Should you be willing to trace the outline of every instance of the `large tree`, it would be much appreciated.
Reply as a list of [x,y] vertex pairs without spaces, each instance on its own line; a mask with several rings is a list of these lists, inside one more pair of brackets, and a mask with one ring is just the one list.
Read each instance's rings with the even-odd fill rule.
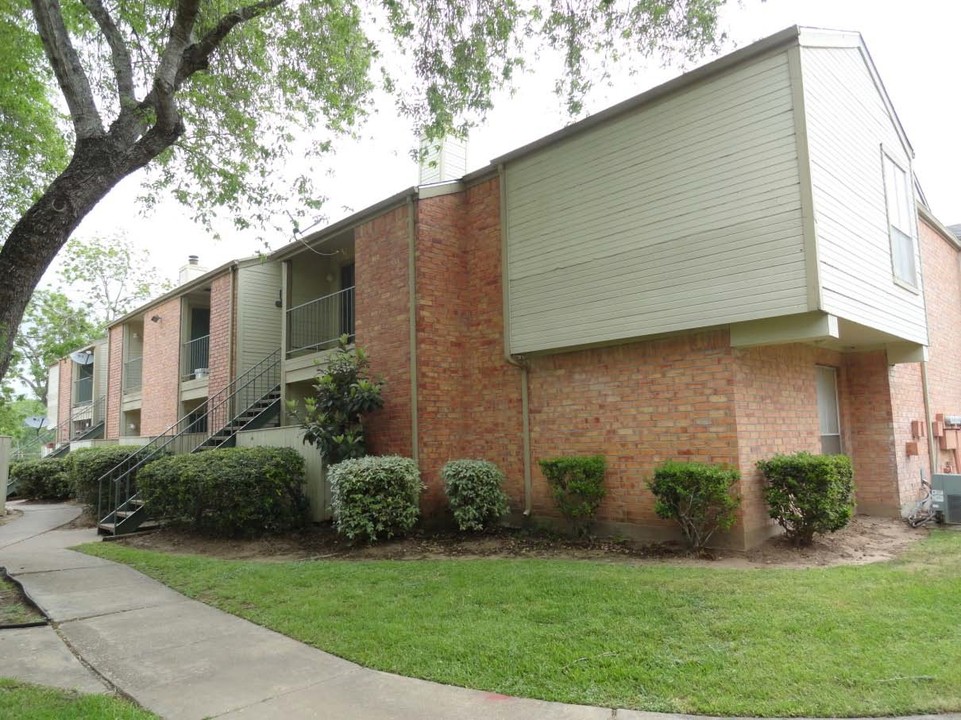
[[[316,200],[309,181],[312,172],[277,174],[292,157],[315,156],[361,119],[376,88],[394,93],[400,110],[426,137],[438,137],[488,110],[492,91],[506,83],[540,47],[561,52],[565,70],[557,85],[576,115],[587,87],[611,65],[654,53],[694,56],[715,44],[719,0],[427,0],[6,0],[0,6],[0,224],[0,239],[0,380],[9,369],[11,345],[25,307],[41,276],[84,216],[123,178],[148,165],[155,168],[151,187],[166,187],[205,217],[207,207],[222,206],[242,224],[260,222],[292,193],[279,179],[287,180],[308,209]],[[65,109],[70,124],[57,121]]]

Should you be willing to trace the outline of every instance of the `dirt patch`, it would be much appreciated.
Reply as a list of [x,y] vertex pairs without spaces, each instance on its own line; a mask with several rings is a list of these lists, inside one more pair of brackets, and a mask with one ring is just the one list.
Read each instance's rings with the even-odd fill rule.
[[4,514],[0,514],[0,526],[1,526],[21,516],[22,512],[18,510],[13,508],[7,507]]
[[97,522],[93,512],[86,507],[84,507],[80,516],[63,526],[62,529],[84,529],[96,527]]
[[891,559],[928,534],[924,529],[912,529],[899,520],[858,516],[843,531],[818,539],[811,548],[797,549],[778,537],[747,553],[720,550],[705,557],[693,557],[681,546],[670,543],[641,544],[625,540],[599,539],[575,540],[547,532],[504,529],[480,536],[464,536],[452,533],[416,533],[407,538],[375,545],[352,544],[337,536],[329,525],[319,525],[294,534],[257,540],[234,540],[212,539],[169,528],[120,540],[129,546],[156,551],[210,556],[224,559],[276,561],[336,559],[355,560],[400,560],[492,558],[536,558],[579,559],[605,562],[648,563],[674,562],[719,567],[784,567],[795,568],[870,563]]

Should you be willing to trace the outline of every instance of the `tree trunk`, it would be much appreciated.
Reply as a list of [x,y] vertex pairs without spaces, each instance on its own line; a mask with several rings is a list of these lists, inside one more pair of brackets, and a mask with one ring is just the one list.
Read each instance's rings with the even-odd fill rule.
[[27,304],[44,273],[80,222],[120,180],[143,166],[178,138],[184,128],[180,124],[161,138],[154,132],[150,143],[134,143],[120,141],[122,127],[114,127],[107,135],[78,142],[69,165],[50,185],[39,200],[28,210],[14,227],[0,251],[0,382],[6,376],[10,363],[14,339]]

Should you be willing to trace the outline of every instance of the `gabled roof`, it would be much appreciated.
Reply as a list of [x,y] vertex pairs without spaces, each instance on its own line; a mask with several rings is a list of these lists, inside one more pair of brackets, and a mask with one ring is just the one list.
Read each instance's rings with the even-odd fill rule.
[[256,255],[229,261],[189,281],[175,287],[163,294],[151,299],[120,317],[116,318],[107,325],[108,329],[142,314],[149,308],[159,303],[164,302],[176,297],[188,294],[194,290],[201,288],[216,277],[236,267],[245,267],[265,261],[264,256]]
[[492,166],[516,160],[545,147],[549,146],[696,85],[710,81],[723,72],[779,48],[792,46],[854,48],[859,50],[868,70],[907,153],[913,158],[914,153],[861,35],[859,32],[792,26],[671,80],[497,158],[492,161]]

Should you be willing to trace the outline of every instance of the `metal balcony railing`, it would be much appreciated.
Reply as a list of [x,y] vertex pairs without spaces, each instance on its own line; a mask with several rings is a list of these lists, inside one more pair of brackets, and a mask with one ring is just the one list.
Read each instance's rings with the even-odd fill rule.
[[93,376],[79,378],[74,381],[73,406],[77,406],[90,404],[93,399]]
[[142,377],[143,357],[138,357],[130,359],[124,363],[123,374],[123,393],[127,394],[140,391],[142,388]]
[[354,286],[291,308],[287,312],[287,357],[303,354],[336,347],[339,337],[346,334],[353,340],[355,319]]
[[183,344],[181,355],[181,377],[182,381],[207,378],[209,370],[209,358],[210,336],[208,335],[190,341]]

